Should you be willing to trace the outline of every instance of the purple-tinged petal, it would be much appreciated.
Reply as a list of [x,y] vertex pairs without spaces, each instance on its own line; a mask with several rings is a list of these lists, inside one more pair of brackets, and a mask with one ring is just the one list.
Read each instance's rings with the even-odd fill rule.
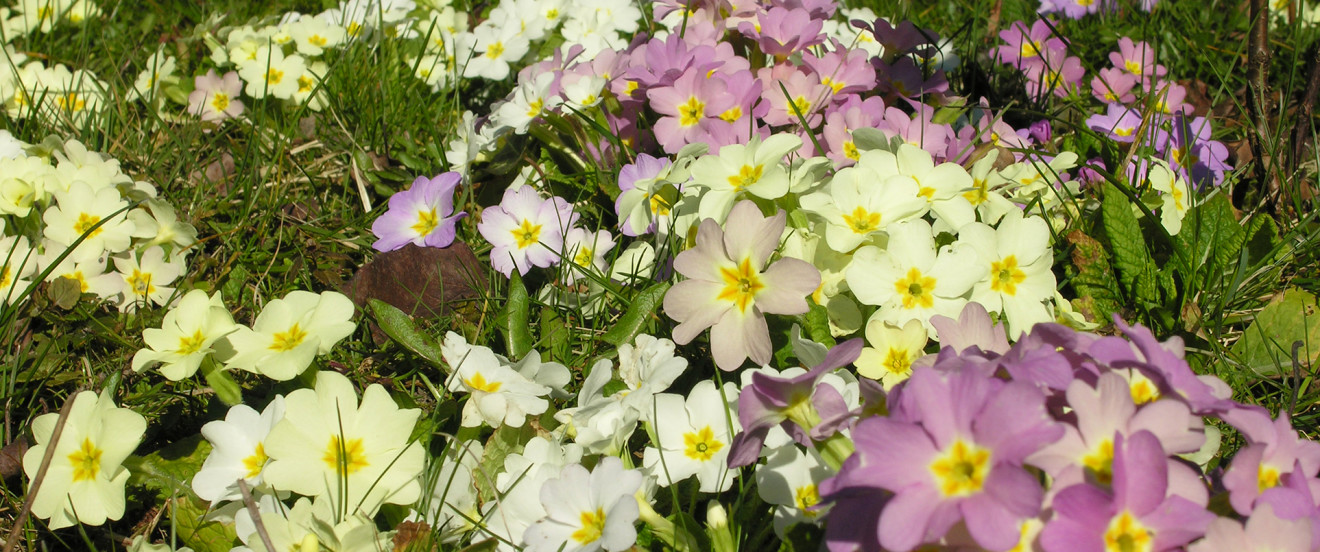
[[878,529],[879,541],[884,548],[896,552],[908,552],[924,542],[932,515],[942,502],[934,488],[916,487],[897,494],[881,512]]

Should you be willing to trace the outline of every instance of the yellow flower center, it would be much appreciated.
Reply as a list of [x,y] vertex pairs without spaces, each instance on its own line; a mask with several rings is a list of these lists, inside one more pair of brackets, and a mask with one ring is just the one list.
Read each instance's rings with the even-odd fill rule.
[[299,89],[298,90],[299,93],[310,93],[315,85],[315,80],[308,76],[304,75],[298,78]]
[[265,77],[267,85],[271,86],[280,84],[284,76],[284,72],[275,68],[270,68]]
[[350,22],[346,29],[348,35],[355,37],[359,36],[362,33],[363,29],[362,25],[357,22]]
[[526,112],[526,116],[530,117],[534,117],[539,116],[542,111],[544,107],[544,101],[540,98],[538,98],[531,102],[530,102],[528,111]]
[[1153,548],[1153,532],[1148,529],[1126,509],[1121,514],[1112,519],[1104,535],[1105,552],[1150,552]]
[[794,490],[794,502],[796,507],[808,518],[816,518],[821,512],[810,509],[821,501],[816,485],[812,484],[807,485]]
[[735,192],[742,192],[745,188],[758,182],[762,176],[765,168],[761,165],[753,166],[745,165],[740,169],[738,174],[728,177],[729,184],[733,187]]
[[134,269],[132,273],[126,280],[131,290],[136,296],[143,297],[147,297],[156,291],[155,287],[152,283],[152,273],[148,272],[143,272],[138,269]]
[[215,92],[212,98],[211,105],[216,112],[223,112],[228,109],[230,103],[230,99],[228,95],[222,92]]
[[1276,468],[1262,463],[1258,468],[1258,489],[1261,493],[1268,489],[1278,486],[1280,482],[1280,471]]
[[1115,129],[1114,132],[1117,136],[1125,137],[1133,135],[1134,129],[1130,127],[1121,127]]
[[903,308],[910,309],[918,307],[929,308],[933,306],[933,289],[937,282],[935,278],[924,276],[920,270],[914,267],[908,271],[906,276],[895,283],[896,290],[900,295]]
[[410,227],[420,236],[427,236],[439,225],[439,218],[434,208],[418,210],[417,215],[417,222]]
[[339,436],[335,435],[330,438],[325,454],[322,459],[328,465],[340,476],[354,473],[368,466],[367,461],[361,438],[342,441]]
[[205,337],[199,329],[191,336],[186,336],[180,337],[177,352],[181,355],[189,355],[200,351],[205,341]]
[[908,350],[898,348],[890,347],[883,363],[884,368],[893,374],[900,376],[908,375],[911,370],[911,357]]
[[[262,471],[265,465],[269,459],[265,452],[263,443],[259,442],[256,446],[253,454],[243,459],[243,464],[247,471],[245,477],[249,479],[257,477]],[[332,437],[332,441],[338,439]]]
[[88,437],[84,437],[82,445],[67,457],[73,468],[73,482],[92,480],[97,477],[100,470],[100,465],[103,451],[95,446]]
[[1142,71],[1140,63],[1135,60],[1130,59],[1125,61],[1124,66],[1126,70],[1135,75],[1140,75]]
[[86,234],[90,231],[87,237],[92,238],[102,232],[102,228],[98,227],[93,229],[101,220],[100,216],[87,213],[80,213],[73,227],[74,231],[79,235]]
[[856,162],[860,157],[860,153],[853,140],[849,140],[843,143],[843,151],[846,157]]
[[322,47],[326,46],[328,42],[327,39],[319,35],[313,35],[307,38],[308,43],[318,47]]
[[1130,392],[1134,403],[1139,406],[1148,403],[1152,402],[1160,398],[1161,394],[1157,386],[1149,379],[1138,372],[1133,371],[1129,382]]
[[851,214],[846,213],[842,215],[845,225],[855,233],[863,235],[876,231],[879,227],[881,219],[881,214],[869,212],[864,208],[858,205]]
[[1096,481],[1104,485],[1109,485],[1112,481],[1112,465],[1114,453],[1114,445],[1112,439],[1104,439],[1094,450],[1081,458],[1082,465],[1090,472],[1094,475]]
[[719,117],[723,120],[730,123],[735,122],[741,119],[743,114],[740,106],[735,106],[723,112]]
[[719,451],[724,447],[725,444],[715,438],[710,426],[706,426],[696,432],[684,433],[685,455],[689,458],[703,462],[708,461]]
[[495,42],[488,47],[484,55],[489,59],[494,60],[499,58],[503,53],[505,49],[502,42]]
[[524,249],[538,243],[542,225],[537,224],[535,225],[529,220],[525,219],[519,227],[511,231],[515,239],[518,249]]
[[599,540],[603,532],[606,520],[606,515],[602,508],[597,508],[594,512],[586,511],[580,513],[581,528],[571,534],[571,538],[579,543],[584,544],[590,543]]
[[981,491],[991,466],[991,452],[957,438],[952,445],[932,461],[929,468],[935,479],[937,487],[945,497],[965,497]]
[[585,247],[579,247],[573,258],[573,262],[578,265],[584,267],[590,266],[592,263],[594,255],[594,251],[592,249]]
[[67,112],[76,112],[84,110],[86,106],[86,102],[75,92],[71,92],[67,94],[58,96],[57,95],[56,100],[58,107]]
[[719,300],[735,302],[740,312],[746,312],[747,308],[754,302],[755,295],[765,287],[759,276],[759,272],[752,267],[750,257],[746,257],[735,267],[720,267],[720,273],[725,285],[717,297]]
[[1019,268],[1015,255],[1010,255],[998,261],[993,262],[991,268],[991,290],[1012,296],[1016,294],[1016,287],[1026,279],[1026,273]]
[[800,112],[804,117],[810,112],[812,105],[811,101],[804,96],[799,96],[794,99],[790,103],[787,109],[789,113],[795,115]]
[[705,105],[695,96],[691,96],[685,103],[678,106],[679,122],[680,126],[686,127],[698,124],[704,114]]
[[659,216],[667,216],[670,212],[670,205],[668,201],[658,194],[655,194],[650,196],[649,202],[652,213]]
[[836,81],[827,76],[821,78],[821,84],[830,87],[835,94],[839,93],[846,83],[840,81]]
[[6,266],[0,267],[0,290],[6,290],[9,286],[11,282],[11,270],[8,265],[4,265]]
[[984,179],[975,179],[972,187],[963,193],[963,197],[967,199],[973,206],[977,206],[985,202],[988,198],[988,182]]
[[499,381],[487,381],[481,373],[478,372],[471,377],[464,379],[464,383],[472,389],[488,393],[492,393],[497,392],[503,383]]
[[1043,49],[1042,43],[1035,41],[1024,41],[1020,48],[1020,57],[1025,58],[1029,58],[1037,56]]
[[294,323],[287,331],[274,334],[269,349],[284,352],[292,350],[300,345],[306,338],[309,334],[305,330],[301,329],[298,323]]

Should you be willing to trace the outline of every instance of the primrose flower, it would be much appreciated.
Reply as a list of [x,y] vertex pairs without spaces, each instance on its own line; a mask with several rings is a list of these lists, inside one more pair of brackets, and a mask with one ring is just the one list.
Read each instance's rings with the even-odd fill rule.
[[134,84],[134,89],[127,94],[129,100],[140,99],[154,101],[164,84],[177,81],[174,75],[177,60],[172,56],[166,55],[163,50],[158,50],[146,61],[144,70],[138,76]]
[[565,247],[564,258],[570,261],[564,273],[564,280],[570,283],[584,277],[586,273],[604,274],[608,268],[605,257],[615,246],[616,242],[607,230],[592,232],[579,228],[572,228],[565,237]]
[[[852,431],[859,461],[846,463],[837,478],[889,490],[895,495],[879,512],[878,540],[885,549],[904,552],[941,538],[960,520],[965,522],[969,534],[982,548],[1005,551],[1018,543],[1021,523],[1039,514],[1044,492],[1036,478],[1022,466],[1028,455],[1061,436],[1063,428],[1047,416],[1044,394],[1033,384],[992,379],[971,368],[947,373],[929,367],[915,371],[893,403],[891,417],[864,418]],[[873,514],[853,513],[860,518]]]
[[127,250],[137,229],[133,220],[122,212],[129,204],[114,186],[107,186],[94,189],[84,181],[76,181],[70,186],[68,192],[54,191],[55,203],[43,213],[45,237],[63,246],[71,246],[79,237],[86,236],[72,255],[81,259],[93,256],[99,256],[105,251],[116,253]]
[[[1223,414],[1223,419],[1235,427],[1246,437],[1248,445],[1237,452],[1222,481],[1229,492],[1230,503],[1236,511],[1245,516],[1252,511],[1256,499],[1264,491],[1281,485],[1281,476],[1291,473],[1295,476],[1313,474],[1320,468],[1320,443],[1299,437],[1288,416],[1284,414],[1272,420],[1266,411],[1256,408],[1238,408]],[[1293,473],[1294,465],[1300,467],[1301,473]]]
[[765,464],[756,466],[755,475],[758,493],[767,503],[776,504],[773,523],[776,533],[782,537],[790,526],[798,522],[819,523],[825,519],[830,505],[820,503],[819,483],[834,473],[815,450],[809,449],[805,452],[794,446],[782,446],[769,455]]
[[1307,551],[1313,548],[1313,527],[1310,519],[1290,519],[1279,516],[1271,505],[1263,504],[1255,509],[1244,524],[1228,518],[1217,518],[1209,524],[1204,539],[1188,546],[1188,552],[1234,552]]
[[0,239],[0,305],[7,305],[16,301],[32,283],[27,279],[36,272],[37,264],[32,257],[35,256],[25,236],[7,236]]
[[299,79],[306,71],[306,63],[304,58],[297,54],[285,56],[281,47],[260,46],[252,59],[238,61],[239,75],[247,84],[244,90],[247,95],[257,99],[265,98],[267,95],[286,100],[292,99],[299,88]]
[[997,230],[981,223],[972,223],[959,229],[959,240],[978,254],[986,278],[976,283],[972,289],[971,300],[979,303],[991,312],[1003,312],[1007,321],[1009,336],[1016,340],[1034,324],[1053,320],[1044,303],[1053,299],[1056,282],[1051,267],[1053,260],[1049,227],[1045,220],[1036,216],[1023,216],[1021,211],[1013,209],[1003,217]]
[[314,389],[298,389],[285,397],[285,416],[270,431],[263,443],[271,462],[265,467],[264,478],[274,488],[329,500],[337,519],[359,512],[373,516],[381,504],[411,504],[420,497],[421,488],[417,476],[424,467],[425,453],[418,442],[411,440],[410,435],[421,411],[415,409],[400,409],[382,386],[373,383],[364,390],[360,403],[351,381],[340,373],[318,372]]
[[695,161],[692,166],[693,184],[708,189],[701,199],[699,212],[701,216],[721,220],[738,197],[748,194],[771,200],[783,197],[789,190],[789,175],[783,163],[784,158],[802,146],[802,139],[795,134],[776,134],[763,141],[758,137],[754,137],[746,145],[738,144],[728,145],[721,148],[718,155],[707,155]]
[[736,384],[727,381],[722,388],[717,388],[712,380],[703,380],[694,387],[686,399],[679,395],[665,393],[654,395],[654,404],[642,406],[649,411],[656,437],[656,448],[648,447],[644,450],[643,465],[647,472],[658,477],[658,485],[667,486],[695,475],[700,483],[699,491],[711,493],[728,491],[736,475],[730,473],[726,460],[730,451],[731,431],[736,432],[739,426],[729,405],[737,400],[738,392]]
[[456,172],[447,172],[430,179],[418,177],[409,189],[395,193],[389,200],[389,210],[373,223],[372,232],[379,238],[372,247],[381,252],[397,250],[410,243],[420,247],[428,246],[441,248],[448,247],[455,238],[457,221],[466,216],[465,212],[454,214],[453,195],[461,180],[461,175]]
[[462,427],[477,427],[483,423],[496,428],[505,425],[516,427],[522,426],[528,415],[536,416],[544,412],[550,404],[544,397],[553,390],[550,386],[537,382],[504,363],[489,348],[468,345],[462,337],[450,331],[445,337],[442,352],[445,362],[451,366],[454,374],[449,380],[448,389],[453,392],[469,392],[470,396],[464,405],[461,422]]
[[670,85],[647,89],[650,107],[663,116],[655,123],[654,132],[666,153],[676,153],[686,144],[704,141],[714,127],[723,122],[719,117],[735,104],[735,98],[727,92],[727,86],[724,80],[716,78],[706,78],[705,73],[694,68],[685,72]]
[[351,300],[338,292],[325,292],[318,294],[296,289],[283,298],[270,301],[258,315],[251,328],[241,326],[227,338],[236,353],[226,363],[227,367],[258,373],[279,381],[286,381],[295,377],[308,367],[316,355],[328,353],[335,343],[352,333],[356,326],[351,320],[355,308]]
[[130,311],[147,304],[165,305],[173,293],[174,288],[168,286],[181,276],[185,269],[183,255],[177,253],[167,260],[164,250],[159,246],[152,246],[141,253],[140,260],[135,253],[130,252],[125,256],[112,257],[117,272],[98,277],[114,283],[106,285],[123,295],[119,307],[121,311]]
[[863,349],[855,364],[859,375],[879,381],[887,391],[897,383],[907,379],[911,373],[913,363],[924,354],[924,348],[929,340],[926,328],[918,320],[909,320],[902,327],[885,321],[873,314],[866,326],[865,333],[866,339],[870,346]]
[[140,349],[134,356],[131,368],[137,373],[156,363],[161,363],[160,373],[172,381],[179,381],[194,374],[207,354],[214,352],[213,345],[216,341],[238,329],[219,292],[209,296],[202,290],[192,290],[183,296],[179,303],[166,314],[159,329],[153,328],[144,330],[143,338],[149,348]]
[[1166,161],[1156,159],[1152,161],[1149,171],[1146,176],[1152,188],[1161,193],[1160,198],[1162,203],[1160,211],[1160,222],[1171,235],[1177,235],[1181,230],[1182,220],[1190,209],[1192,205],[1193,197],[1185,180],[1170,168]]
[[580,464],[574,463],[564,467],[558,478],[546,481],[540,489],[540,500],[548,516],[529,526],[523,535],[528,550],[539,552],[593,552],[599,550],[620,552],[633,546],[637,536],[634,524],[639,516],[639,505],[634,495],[642,485],[642,475],[639,471],[624,469],[622,462],[616,457],[605,457],[590,473]]
[[500,204],[484,209],[478,231],[493,247],[490,253],[491,265],[507,277],[516,269],[524,276],[531,266],[548,267],[558,262],[563,243],[563,236],[579,217],[564,199],[558,197],[542,200],[532,186],[524,185],[506,190]]
[[707,328],[711,328],[712,351],[718,367],[727,371],[737,369],[748,357],[762,365],[770,361],[771,345],[764,314],[800,314],[809,310],[805,299],[820,283],[819,271],[802,260],[783,258],[766,267],[786,224],[786,213],[781,210],[772,218],[763,217],[754,202],[743,201],[734,206],[727,220],[727,233],[712,219],[704,219],[699,226],[695,247],[679,254],[674,261],[674,269],[689,279],[675,285],[665,296],[664,307],[667,314],[681,323],[674,329],[674,341],[685,345]]
[[241,492],[236,482],[242,478],[254,487],[261,485],[263,472],[269,461],[264,443],[271,430],[284,416],[285,409],[284,396],[277,395],[260,413],[246,405],[236,405],[230,408],[224,420],[210,421],[200,431],[213,447],[200,469],[192,480],[192,487],[199,497],[214,504],[241,499]]
[[1157,437],[1146,430],[1128,436],[1116,435],[1113,448],[1112,494],[1090,484],[1077,484],[1059,491],[1052,503],[1056,516],[1045,527],[1040,536],[1040,543],[1046,552],[1116,549],[1123,543],[1134,549],[1156,552],[1176,549],[1202,536],[1216,515],[1190,500],[1170,492],[1165,453]]
[[920,216],[928,210],[927,201],[920,194],[919,186],[915,180],[877,171],[874,161],[878,155],[868,151],[860,155],[857,165],[839,170],[824,188],[801,197],[801,207],[823,219],[826,225],[825,238],[830,250],[842,253],[848,253],[879,235],[893,224]]
[[215,122],[237,117],[243,113],[245,106],[239,99],[243,84],[237,72],[231,70],[222,77],[216,75],[215,69],[208,69],[207,74],[195,77],[195,88],[188,98],[189,103],[187,111],[207,122]]
[[39,416],[32,422],[32,432],[35,443],[23,456],[23,470],[30,480],[36,476],[48,448],[56,448],[37,495],[32,497],[31,512],[34,516],[49,520],[50,530],[58,529],[80,523],[88,525],[102,525],[107,519],[118,520],[125,511],[124,489],[130,472],[121,465],[142,440],[147,424],[143,416],[129,409],[116,407],[109,393],[97,394],[91,391],[83,391],[69,399],[73,402],[58,442],[50,443],[59,414],[50,413]]

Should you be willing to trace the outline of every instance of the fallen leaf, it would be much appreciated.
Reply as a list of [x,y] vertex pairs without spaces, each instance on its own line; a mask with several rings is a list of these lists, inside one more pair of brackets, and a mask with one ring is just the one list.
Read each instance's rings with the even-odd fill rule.
[[[342,290],[362,309],[369,299],[377,299],[389,304],[414,317],[433,318],[451,314],[464,303],[476,301],[486,294],[488,269],[480,263],[467,245],[461,242],[457,242],[446,248],[420,247],[410,244],[399,250],[382,253],[360,268]],[[373,328],[373,335],[383,338],[378,329]]]

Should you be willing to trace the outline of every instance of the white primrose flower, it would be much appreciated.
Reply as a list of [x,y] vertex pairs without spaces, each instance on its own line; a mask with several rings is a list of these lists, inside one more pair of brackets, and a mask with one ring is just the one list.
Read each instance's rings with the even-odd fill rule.
[[985,278],[975,284],[972,290],[971,300],[981,304],[990,312],[1003,312],[1007,320],[1008,336],[1015,340],[1037,323],[1051,321],[1052,317],[1046,305],[1054,296],[1056,281],[1052,271],[1053,251],[1050,246],[1050,228],[1043,218],[1035,216],[1024,216],[1020,210],[1013,209],[1002,218],[997,230],[976,222],[959,229],[958,241],[967,245],[979,255],[982,266],[987,269]]
[[691,167],[692,184],[708,190],[702,197],[699,209],[700,216],[722,222],[728,214],[736,200],[748,194],[765,199],[778,199],[789,191],[790,180],[784,159],[802,146],[802,139],[794,134],[781,133],[773,135],[763,141],[754,135],[746,145],[735,144],[722,147],[718,155],[706,155],[696,160]]
[[546,481],[540,490],[540,500],[548,515],[527,528],[523,536],[527,550],[537,552],[593,552],[597,551],[620,552],[633,546],[638,535],[634,526],[639,516],[639,506],[634,495],[641,486],[643,478],[640,471],[625,469],[620,458],[611,456],[602,459],[590,473],[580,464],[570,464],[561,471],[559,478]]
[[343,27],[332,24],[324,19],[315,17],[302,17],[297,21],[287,25],[287,32],[296,45],[297,51],[302,55],[312,57],[321,55],[324,51],[338,46],[345,40],[347,33]]
[[304,58],[297,54],[285,56],[281,47],[261,46],[255,52],[252,58],[238,61],[239,75],[246,84],[244,91],[248,96],[259,99],[268,95],[290,101],[299,90],[299,78],[306,73],[306,64]]
[[789,444],[774,449],[769,455],[765,464],[757,464],[755,474],[758,495],[768,503],[776,505],[773,523],[776,534],[783,536],[789,527],[797,523],[819,524],[829,509],[828,505],[820,505],[819,483],[832,476],[833,472],[813,448],[803,452],[797,445]]
[[195,374],[206,355],[214,352],[213,343],[238,329],[218,290],[214,295],[208,296],[203,290],[191,290],[164,317],[161,328],[144,329],[143,338],[149,348],[140,349],[133,357],[132,368],[135,372],[140,372],[157,363],[163,364],[160,369],[161,374],[172,381],[178,381]]
[[250,328],[241,325],[227,340],[236,354],[225,362],[227,367],[241,369],[282,381],[294,378],[308,367],[316,355],[328,353],[335,343],[352,333],[356,326],[351,320],[355,309],[352,301],[342,294],[334,292],[313,293],[296,289],[283,298],[268,302]]
[[[882,150],[873,150],[863,153],[860,163],[873,163],[880,174],[899,174],[910,178],[918,184],[918,195],[926,200],[934,217],[949,228],[956,229],[975,220],[975,211],[963,192],[973,186],[974,182],[966,170],[958,164],[947,162],[936,165],[930,153],[919,147],[905,143],[900,145],[895,155]],[[873,161],[865,161],[868,156],[874,157]]]
[[1161,202],[1160,215],[1161,223],[1170,235],[1176,235],[1180,232],[1183,218],[1192,206],[1193,197],[1185,180],[1180,176],[1173,172],[1165,160],[1154,160],[1150,166],[1149,171],[1146,176],[1152,188],[1160,193]]
[[501,102],[492,113],[492,123],[512,128],[516,134],[525,134],[533,121],[561,103],[562,99],[558,96],[550,94],[550,88],[555,79],[554,72],[543,72],[533,76],[530,81],[521,82],[508,97],[507,101]]
[[55,203],[43,213],[45,237],[63,246],[70,246],[80,237],[86,236],[72,255],[79,259],[100,256],[103,252],[118,253],[128,249],[137,230],[136,224],[126,214],[127,203],[116,188],[106,187],[95,191],[83,181],[73,183],[68,192],[55,191]]
[[510,64],[521,59],[529,51],[529,42],[519,25],[506,26],[499,22],[488,20],[473,29],[472,33],[457,33],[456,38],[456,55],[463,69],[463,76],[469,78],[483,78],[491,80],[503,80],[510,75]]
[[655,248],[648,243],[641,241],[634,241],[622,250],[611,265],[609,275],[610,279],[628,284],[644,282],[650,279],[655,267]]
[[[45,281],[52,282],[60,278],[67,278],[79,284],[80,293],[93,293],[104,301],[118,297],[122,291],[122,280],[104,277],[107,266],[107,257],[99,256],[80,259],[70,255],[66,257],[51,269]],[[47,268],[66,250],[64,246],[47,241],[44,245],[44,252],[37,260],[37,272],[42,272]]]
[[825,239],[831,250],[841,253],[849,253],[865,242],[869,241],[892,224],[919,217],[927,212],[929,207],[914,179],[895,174],[886,174],[876,170],[874,161],[877,157],[866,152],[856,165],[839,170],[825,187],[801,198],[802,209],[825,221]]
[[500,539],[495,548],[502,552],[515,552],[522,545],[525,532],[529,526],[545,517],[547,512],[539,499],[543,483],[560,475],[565,466],[582,462],[583,449],[574,443],[558,443],[537,435],[527,443],[521,452],[505,456],[504,470],[495,477],[495,488],[501,497],[497,500],[487,500],[483,506],[483,524],[479,526],[478,533],[482,538],[493,537]]
[[996,224],[1009,210],[1021,210],[1004,196],[1005,186],[1011,185],[1012,181],[1004,177],[1001,172],[994,169],[997,160],[996,149],[992,151],[977,161],[969,172],[972,179],[972,186],[966,190],[962,194],[974,208],[979,216],[981,221],[987,224]]
[[581,228],[571,228],[564,238],[564,251],[563,258],[568,259],[570,263],[564,263],[564,280],[568,283],[574,282],[590,273],[599,274],[604,274],[608,267],[605,257],[615,246],[616,242],[609,232],[605,230],[590,232]]
[[735,478],[727,466],[727,459],[733,435],[741,429],[734,407],[737,403],[738,387],[731,382],[726,382],[722,390],[711,380],[705,380],[696,384],[686,399],[679,395],[663,393],[655,395],[651,406],[657,447],[647,447],[644,452],[643,465],[648,474],[656,476],[660,485],[667,486],[695,475],[699,482],[701,492],[723,492],[730,488]]
[[[10,131],[4,129],[0,129],[0,161],[25,157],[25,149],[29,145],[14,137]],[[0,83],[0,99],[5,96],[3,87]]]
[[[178,251],[191,246],[197,242],[197,229],[190,224],[179,220],[174,207],[167,202],[160,200],[152,199],[144,203],[150,212],[150,232],[144,230],[143,234],[152,235],[146,245],[164,245],[169,244],[173,250]],[[137,219],[137,224],[143,227],[143,219]]]
[[25,157],[20,149],[19,157],[0,159],[0,214],[13,215],[20,218],[28,215],[34,203],[42,201],[48,196],[52,188],[58,188],[56,171],[43,157]]
[[246,405],[236,405],[230,408],[224,420],[210,421],[202,427],[201,433],[211,444],[213,448],[192,480],[191,485],[198,497],[210,502],[213,506],[221,502],[239,500],[242,496],[237,482],[241,479],[255,489],[263,484],[263,474],[269,461],[264,444],[272,428],[283,418],[285,410],[284,396],[277,395],[260,413]]
[[[103,189],[109,187],[119,188],[121,194],[130,195],[140,186],[123,172],[118,160],[98,152],[88,150],[85,145],[75,140],[67,140],[61,149],[55,150],[51,155],[56,162],[56,185],[47,188],[48,192],[70,191],[74,183],[81,182],[91,187],[91,191],[98,193]],[[142,185],[142,192],[147,197],[154,197],[155,191]]]
[[27,279],[36,272],[37,264],[35,254],[31,249],[25,236],[9,236],[0,238],[0,306],[9,305],[16,301],[32,283]]
[[913,363],[924,354],[924,348],[928,341],[928,334],[924,325],[918,320],[910,320],[901,326],[883,320],[878,310],[867,323],[865,334],[868,347],[863,348],[860,357],[854,362],[858,375],[879,381],[887,391],[898,383],[907,379],[911,372]]
[[553,387],[536,382],[505,364],[488,347],[468,345],[462,337],[452,331],[446,335],[442,349],[442,356],[453,372],[446,387],[452,392],[466,392],[470,395],[463,408],[461,426],[466,427],[476,427],[483,423],[496,428],[505,425],[521,427],[529,415],[535,416],[545,412],[550,403],[543,397],[551,393]]
[[844,275],[859,302],[880,307],[877,313],[884,321],[900,326],[910,320],[919,320],[932,333],[934,329],[929,320],[932,315],[939,314],[956,319],[966,301],[965,294],[985,275],[988,268],[977,262],[977,253],[962,243],[944,247],[937,251],[930,225],[923,220],[916,219],[891,226],[888,248],[884,250],[874,246],[863,246],[856,253]]
[[358,513],[372,517],[382,504],[412,504],[420,497],[421,487],[417,477],[425,465],[425,451],[410,436],[420,414],[419,409],[400,409],[382,386],[373,383],[364,390],[360,402],[350,380],[339,373],[325,371],[317,373],[315,389],[298,389],[285,397],[285,417],[274,426],[263,443],[270,462],[264,473],[265,480],[273,487],[307,496],[321,497],[329,502],[336,521]]
[[837,337],[851,334],[861,328],[865,320],[861,311],[850,295],[845,277],[845,270],[852,260],[852,255],[837,252],[828,246],[820,230],[822,224],[818,223],[806,229],[796,229],[786,236],[780,253],[784,257],[800,259],[818,268],[821,278],[821,284],[810,296],[816,304],[826,307],[831,334]]
[[177,80],[174,76],[176,65],[176,59],[172,56],[165,54],[164,50],[158,50],[146,60],[143,71],[136,78],[133,89],[127,95],[129,100],[153,100],[158,97],[164,85]]
[[134,252],[130,252],[126,255],[112,257],[117,272],[99,276],[98,280],[110,280],[105,285],[118,287],[121,300],[118,308],[126,313],[136,310],[139,305],[152,304],[164,306],[173,294],[174,288],[169,286],[182,275],[185,270],[184,256],[177,253],[167,259],[164,250],[158,246],[151,246],[141,253],[140,260]]

